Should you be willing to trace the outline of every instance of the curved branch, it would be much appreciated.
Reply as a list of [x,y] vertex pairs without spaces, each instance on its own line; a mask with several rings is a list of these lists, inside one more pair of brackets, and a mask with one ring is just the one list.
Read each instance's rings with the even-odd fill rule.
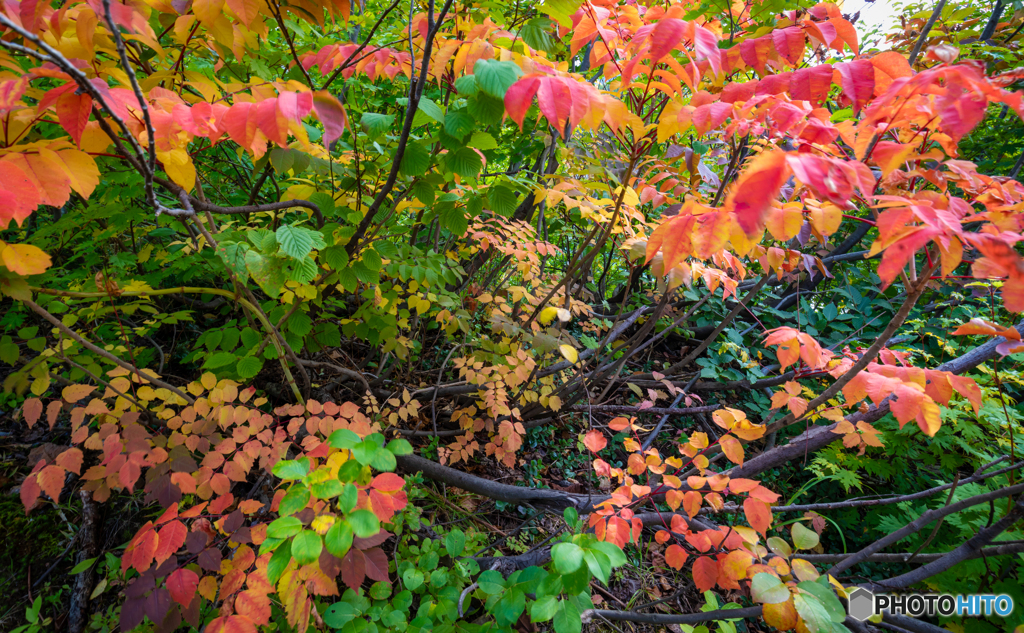
[[725,609],[689,614],[668,614],[640,613],[629,611],[589,609],[580,614],[583,623],[590,623],[596,616],[607,620],[636,622],[654,624],[698,624],[706,622],[737,619],[758,618],[762,613],[762,606],[733,609]]

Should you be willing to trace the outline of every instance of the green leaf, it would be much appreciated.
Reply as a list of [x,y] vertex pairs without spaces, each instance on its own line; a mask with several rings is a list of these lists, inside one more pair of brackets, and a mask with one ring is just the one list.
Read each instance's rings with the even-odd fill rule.
[[418,568],[410,567],[404,572],[402,577],[407,589],[414,591],[418,588],[423,585],[424,579],[424,575]]
[[380,532],[380,523],[378,518],[372,511],[363,509],[353,512],[347,516],[347,520],[352,527],[355,536],[362,538],[368,538],[374,536]]
[[287,538],[298,534],[302,528],[302,522],[298,519],[294,517],[281,517],[270,523],[267,529],[267,536],[270,538]]
[[340,246],[332,246],[320,251],[319,256],[320,260],[325,263],[333,270],[341,270],[347,267],[349,259],[344,247]]
[[426,205],[430,205],[435,201],[434,186],[424,180],[420,180],[415,182],[412,188],[412,192],[416,199]]
[[613,543],[598,541],[588,548],[600,551],[608,557],[611,567],[615,568],[624,565],[628,562],[624,552],[620,547]]
[[351,447],[350,447],[356,460],[363,465],[369,465],[378,451],[380,450],[380,446],[372,439],[367,439]]
[[429,169],[432,157],[430,152],[423,144],[410,141],[405,148],[400,166],[400,174],[404,176],[423,176]]
[[481,92],[470,98],[467,103],[467,109],[474,118],[482,125],[496,124],[500,122],[505,112],[504,100],[500,99]]
[[823,576],[815,581],[806,581],[798,583],[798,588],[814,595],[822,605],[828,614],[832,622],[836,623],[840,623],[844,621],[846,617],[845,609],[833,590],[828,584],[827,576]]
[[245,257],[250,248],[248,244],[242,243],[227,243],[221,242],[220,246],[217,250],[217,253],[228,268],[238,277],[240,282],[244,284],[248,281],[249,273],[246,267],[246,262]]
[[81,573],[91,568],[94,563],[98,560],[98,557],[94,557],[83,561],[74,566],[72,570],[68,573],[71,575],[76,575]]
[[371,597],[377,600],[384,600],[390,597],[392,589],[391,584],[387,582],[375,582],[371,587],[369,592]]
[[579,8],[581,4],[581,0],[544,0],[544,3],[538,9],[555,20],[562,26],[566,28],[571,28],[572,24],[571,17]]
[[378,450],[374,455],[370,463],[371,466],[376,469],[383,472],[389,472],[394,471],[397,466],[397,462],[394,455],[390,451],[384,450]]
[[364,112],[360,120],[360,124],[363,129],[372,139],[380,136],[390,129],[394,120],[394,116],[376,113]]
[[551,35],[553,25],[553,21],[545,17],[537,17],[526,22],[520,30],[520,35],[525,43],[533,49],[552,53],[554,49],[554,40]]
[[333,629],[341,629],[361,614],[352,604],[343,601],[335,603],[326,609],[322,617],[325,623]]
[[327,481],[311,484],[311,492],[319,499],[331,499],[340,495],[344,489],[344,484],[337,479],[328,479]]
[[468,230],[468,221],[461,207],[451,206],[444,208],[440,215],[440,219],[441,225],[455,235],[459,237],[463,236]]
[[607,584],[611,571],[611,564],[608,556],[598,550],[584,549],[584,560],[594,577]]
[[472,149],[464,147],[450,152],[446,156],[446,166],[449,170],[462,177],[476,177],[483,165],[480,155]]
[[513,190],[500,185],[490,187],[487,191],[487,198],[490,204],[490,208],[495,212],[506,217],[512,215],[518,205],[518,198]]
[[298,227],[287,225],[283,225],[277,229],[275,236],[281,248],[281,252],[294,259],[303,259],[312,251],[314,244],[313,237],[308,230]]
[[263,361],[260,359],[253,356],[247,356],[239,359],[236,369],[236,372],[243,378],[252,378],[259,374],[263,366]]
[[554,615],[553,626],[555,633],[580,633],[582,628],[581,614],[578,608],[572,601],[566,600],[562,600]]
[[531,604],[530,609],[531,622],[544,622],[553,618],[560,606],[558,598],[552,595],[548,595],[541,598]]
[[299,336],[306,336],[312,329],[312,320],[307,313],[297,311],[290,316],[285,325],[287,330]]
[[303,530],[293,538],[291,549],[291,554],[300,565],[305,565],[317,561],[321,553],[323,547],[323,543],[320,535],[311,530]]
[[779,604],[788,600],[791,594],[786,586],[780,579],[773,575],[768,573],[757,573],[753,578],[751,584],[751,591],[752,599],[756,602],[768,604]]
[[503,99],[509,87],[515,83],[522,73],[518,65],[510,61],[499,61],[491,59],[481,59],[476,62],[473,73],[476,78],[477,86],[486,93],[494,97]]
[[465,548],[466,542],[466,536],[463,531],[456,529],[449,533],[445,539],[445,547],[450,557],[457,557],[461,555]]
[[314,353],[324,349],[341,346],[341,334],[338,325],[334,323],[322,322],[314,325],[311,333],[306,339],[306,345],[309,349],[309,351]]
[[591,576],[589,567],[581,564],[579,568],[574,572],[562,576],[562,582],[564,591],[570,595],[574,595],[586,591],[589,586]]
[[515,589],[509,589],[503,593],[493,608],[493,614],[499,626],[506,627],[511,626],[519,617],[523,612],[525,608],[525,595],[523,591]]
[[407,440],[399,438],[391,441],[387,446],[387,450],[391,452],[395,456],[411,454],[413,451],[413,447]]
[[308,488],[301,484],[295,484],[291,486],[282,499],[279,506],[279,514],[282,516],[287,516],[300,511],[305,508],[310,499],[310,492]]
[[363,440],[354,432],[348,429],[339,429],[331,433],[328,439],[328,443],[332,448],[345,449],[350,449],[358,444]]
[[583,562],[583,551],[578,545],[571,543],[559,543],[552,547],[551,554],[556,570],[560,573],[565,574],[571,573],[579,569]]
[[476,94],[478,90],[475,75],[464,75],[455,80],[455,87],[460,96],[468,97]]
[[496,570],[486,570],[478,577],[477,582],[480,590],[489,595],[494,595],[504,590],[505,586],[505,581],[501,573]]
[[282,460],[276,463],[272,469],[272,473],[279,478],[286,481],[291,480],[300,479],[304,477],[309,473],[310,467],[310,462],[309,458],[303,457],[296,460]]
[[208,369],[214,369],[223,367],[235,363],[237,359],[236,355],[230,352],[222,352],[224,351],[215,353],[208,357],[203,366]]
[[818,545],[820,540],[818,534],[814,531],[805,527],[802,523],[797,522],[793,524],[792,531],[793,543],[797,549],[808,550],[812,549]]
[[275,298],[279,295],[287,279],[286,278],[282,259],[277,257],[264,257],[254,250],[250,250],[245,253],[245,260],[246,266],[251,276],[268,295]]
[[325,542],[328,552],[340,559],[345,557],[352,545],[354,534],[351,526],[345,519],[340,519],[334,523],[325,536]]
[[269,582],[273,585],[275,585],[291,561],[291,540],[284,542],[281,546],[276,549],[268,564],[267,573]]
[[18,360],[20,356],[20,350],[18,344],[11,342],[0,344],[0,360],[1,360],[9,365],[14,365]]
[[449,112],[445,115],[444,126],[445,132],[457,139],[461,140],[476,127],[477,123],[473,116],[468,111],[462,110]]
[[346,513],[350,512],[354,509],[358,502],[358,492],[356,486],[352,483],[346,483],[345,487],[338,500],[339,508]]
[[433,101],[425,97],[421,97],[418,103],[418,109],[431,118],[440,123],[444,123],[445,114],[442,108]]
[[497,142],[492,135],[485,132],[480,132],[478,131],[473,133],[468,142],[467,141],[467,146],[482,150],[488,150],[497,148],[498,146]]
[[373,271],[379,271],[383,265],[381,256],[372,248],[366,248],[360,254],[360,261],[369,269]]
[[794,605],[799,616],[807,630],[811,633],[828,633],[832,631],[832,619],[824,606],[815,596],[807,594],[801,593],[794,595]]

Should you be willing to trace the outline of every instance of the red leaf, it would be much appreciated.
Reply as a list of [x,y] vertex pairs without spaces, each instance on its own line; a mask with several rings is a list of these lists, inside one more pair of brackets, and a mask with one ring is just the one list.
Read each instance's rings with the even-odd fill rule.
[[906,57],[900,53],[892,51],[887,51],[874,56],[870,60],[874,68],[874,96],[882,95],[889,87],[895,79],[910,76],[913,72]]
[[181,548],[188,533],[186,526],[181,521],[173,521],[163,526],[159,531],[158,535],[159,539],[158,547],[154,555],[157,565],[161,564]]
[[710,590],[716,584],[718,576],[718,565],[716,561],[706,556],[701,556],[696,559],[693,566],[693,573],[694,581],[698,590],[702,592]]
[[39,484],[43,491],[55,502],[59,501],[60,494],[64,486],[65,474],[65,470],[59,466],[53,465],[49,465],[37,474]]
[[217,618],[210,622],[204,630],[208,633],[257,633],[256,625],[246,617],[239,615],[231,615]]
[[353,589],[358,589],[366,575],[366,559],[363,552],[355,548],[351,548],[342,561],[342,581],[349,587]]
[[30,398],[25,400],[22,408],[22,412],[27,423],[30,429],[38,420],[41,416],[43,409],[42,401],[38,398]]
[[240,615],[244,616],[257,625],[264,625],[269,623],[271,615],[271,607],[269,597],[264,593],[250,589],[241,592],[236,596],[234,604],[235,611]]
[[735,213],[740,226],[748,236],[753,236],[763,227],[765,214],[789,175],[789,169],[786,162],[786,152],[779,150],[764,151],[755,158],[733,186],[727,205]]
[[365,573],[371,580],[386,582],[388,581],[388,563],[387,556],[382,549],[376,547],[363,551],[365,558]]
[[170,593],[173,600],[186,608],[193,600],[199,581],[199,577],[194,571],[184,568],[179,568],[169,575],[166,582],[166,586]]
[[504,98],[505,108],[510,118],[514,121],[522,128],[524,118],[540,85],[540,78],[535,75],[521,78],[508,89]]
[[41,490],[36,475],[30,473],[23,481],[20,487],[19,495],[27,514],[30,509],[32,508],[39,497]]
[[662,18],[654,27],[650,34],[650,60],[652,66],[679,45],[685,33],[686,23],[682,20],[675,18]]
[[740,45],[740,51],[742,60],[749,66],[753,68],[763,75],[765,71],[765,66],[768,60],[768,56],[771,49],[771,40],[766,36],[757,38],[744,40]]
[[718,47],[718,38],[714,33],[702,26],[694,24],[694,42],[696,51],[698,54],[698,59],[706,58],[716,76],[721,74],[721,53]]
[[374,477],[370,487],[374,488],[382,492],[392,492],[400,490],[404,486],[405,480],[401,477],[393,473],[383,473]]
[[[665,553],[666,562],[673,568],[677,570],[681,569],[685,563],[688,557],[687,553],[683,548],[676,544],[673,544],[668,547]],[[659,534],[666,533],[667,532],[659,532]]]
[[80,145],[81,137],[89,120],[92,104],[92,98],[87,94],[77,94],[69,90],[60,95],[56,102],[56,111],[59,123],[72,138],[76,145]]
[[766,535],[766,531],[772,522],[772,514],[768,505],[764,502],[754,498],[748,497],[743,504],[745,515],[750,526],[762,535]]
[[561,132],[564,128],[572,108],[572,95],[565,79],[557,77],[545,77],[541,79],[537,94],[539,108],[544,116],[555,129]]
[[70,448],[62,453],[56,458],[55,463],[66,470],[74,473],[80,475],[81,466],[83,462],[83,454],[81,450],[77,448]]
[[851,62],[838,63],[835,68],[840,72],[843,93],[851,102],[854,112],[857,113],[873,97],[875,84],[875,74],[874,67],[870,60],[856,60]]
[[26,173],[17,166],[8,161],[0,160],[0,228],[6,228],[12,219],[17,221],[19,226],[38,207],[41,202],[40,192]]
[[805,39],[804,32],[799,26],[791,26],[783,29],[777,29],[772,32],[772,40],[779,55],[788,61],[795,67],[799,65],[802,59],[805,47]]
[[605,436],[599,430],[592,430],[587,432],[583,441],[584,444],[591,452],[596,453],[606,447],[608,442]]
[[325,146],[329,146],[341,136],[347,125],[347,117],[345,109],[339,100],[326,91],[319,91],[314,94],[313,102],[316,115],[324,126],[324,136],[323,141]]
[[816,66],[800,69],[794,72],[790,81],[790,95],[795,99],[810,101],[816,107],[827,98],[833,80],[833,68],[829,63]]

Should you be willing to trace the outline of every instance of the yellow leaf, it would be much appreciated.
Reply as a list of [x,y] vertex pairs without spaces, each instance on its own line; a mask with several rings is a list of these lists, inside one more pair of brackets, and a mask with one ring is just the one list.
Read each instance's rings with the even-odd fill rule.
[[553,321],[558,314],[558,309],[550,306],[543,309],[538,316],[538,320],[542,325],[546,325]]
[[576,350],[572,347],[564,344],[559,346],[559,349],[564,358],[565,358],[570,362],[574,364],[578,362],[578,354]]
[[44,273],[52,264],[50,257],[42,250],[34,246],[26,244],[13,244],[5,247],[0,255],[5,266],[11,271],[20,275],[34,275]]
[[195,184],[196,172],[194,165],[187,152],[183,149],[176,149],[168,152],[157,152],[157,156],[163,164],[166,172],[173,181],[187,190],[193,189]]

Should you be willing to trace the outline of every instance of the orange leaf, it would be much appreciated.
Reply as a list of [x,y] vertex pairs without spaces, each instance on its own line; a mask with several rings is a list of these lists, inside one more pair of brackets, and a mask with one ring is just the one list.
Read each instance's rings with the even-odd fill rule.
[[687,553],[683,548],[676,544],[672,544],[667,549],[665,553],[666,562],[673,568],[677,570],[681,569],[685,563],[688,557]]
[[11,271],[17,274],[26,276],[40,274],[46,271],[52,264],[50,257],[43,251],[37,247],[26,244],[12,244],[6,246],[0,253],[4,265]]
[[786,153],[781,150],[764,151],[751,161],[750,165],[740,176],[731,191],[727,205],[735,214],[739,225],[748,236],[754,236],[764,225],[764,217],[782,186],[790,175],[790,171],[786,161]]
[[186,608],[191,602],[195,594],[199,581],[198,575],[194,571],[184,568],[179,568],[170,574],[167,579],[166,586],[173,600]]
[[673,510],[677,510],[684,499],[684,493],[678,490],[670,490],[666,492],[666,497],[665,497],[667,505]]
[[64,486],[65,474],[65,470],[59,466],[53,465],[49,465],[37,474],[39,485],[44,492],[55,502],[59,501],[60,494]]
[[744,458],[744,451],[740,442],[734,437],[730,435],[723,435],[719,442],[723,452],[729,460],[738,465],[742,465]]
[[596,453],[600,451],[606,447],[608,442],[606,438],[600,430],[592,430],[587,432],[584,438],[583,443],[591,452]]
[[772,514],[767,504],[762,501],[749,496],[744,502],[743,506],[745,515],[750,526],[763,535],[766,535],[766,531],[772,522]]
[[692,518],[699,512],[703,499],[702,495],[699,492],[689,491],[684,494],[683,507],[685,512]]
[[175,520],[168,523],[159,530],[158,537],[158,546],[154,556],[157,565],[161,564],[175,553],[184,544],[188,531],[185,525],[180,521]]
[[799,618],[791,599],[784,602],[775,604],[764,604],[762,614],[765,622],[781,631],[793,630],[796,626]]
[[718,576],[718,563],[713,559],[706,556],[701,556],[696,559],[692,569],[694,581],[698,591],[703,592],[712,589],[716,584]]
[[35,424],[42,415],[43,407],[41,400],[38,398],[30,398],[25,400],[22,408],[22,412],[27,423],[30,428]]

